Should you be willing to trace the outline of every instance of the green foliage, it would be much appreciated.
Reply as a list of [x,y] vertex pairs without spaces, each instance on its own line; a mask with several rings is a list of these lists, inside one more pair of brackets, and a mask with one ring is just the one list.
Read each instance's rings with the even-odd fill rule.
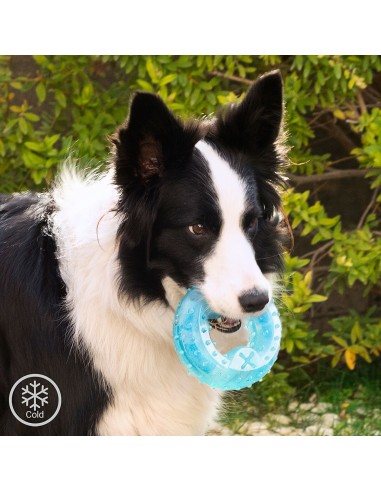
[[251,388],[247,388],[240,391],[230,392],[225,400],[224,411],[221,416],[222,423],[230,427],[237,433],[244,423],[251,420],[264,418],[266,414],[273,411],[282,412],[286,412],[288,403],[296,396],[296,388],[288,382],[290,374],[277,362],[272,370],[263,380],[260,385],[255,385]]
[[[289,170],[290,189],[284,193],[285,208],[295,233],[297,247],[292,256],[286,255],[286,288],[279,295],[284,328],[281,357],[283,366],[274,374],[287,390],[287,371],[295,366],[307,368],[316,361],[327,359],[332,364],[355,369],[358,359],[370,363],[381,354],[380,306],[370,309],[381,292],[381,219],[380,215],[381,159],[381,96],[373,82],[381,68],[381,56],[251,56],[245,55],[119,56],[29,56],[25,70],[17,57],[0,56],[0,193],[43,188],[51,182],[58,165],[68,154],[73,153],[84,161],[97,164],[105,162],[107,155],[107,138],[126,117],[130,96],[134,90],[152,91],[160,95],[173,111],[184,117],[213,114],[221,105],[240,99],[254,78],[269,70],[280,67],[285,81],[286,115],[291,162]],[[359,217],[356,224],[345,223],[335,207],[336,196],[327,187],[335,173],[336,193],[346,193],[345,182],[348,169],[369,194],[368,205],[362,209],[353,202],[353,216]],[[364,295],[365,302],[349,310],[345,298],[354,290],[359,298]],[[342,312],[328,313],[333,298],[343,303]],[[324,139],[330,138],[336,145],[323,145]],[[320,190],[329,190],[320,197]]]

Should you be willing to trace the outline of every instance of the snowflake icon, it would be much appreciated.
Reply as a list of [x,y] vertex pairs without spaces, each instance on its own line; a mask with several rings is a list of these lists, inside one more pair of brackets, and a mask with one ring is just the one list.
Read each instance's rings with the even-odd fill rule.
[[[35,411],[39,408],[45,404],[48,404],[48,387],[45,387],[39,383],[38,384],[35,379],[30,385],[32,390],[32,392],[29,388],[29,384],[24,388],[22,388],[22,395],[27,395],[22,397],[22,404],[24,404],[28,407]],[[41,385],[41,388],[37,388]]]

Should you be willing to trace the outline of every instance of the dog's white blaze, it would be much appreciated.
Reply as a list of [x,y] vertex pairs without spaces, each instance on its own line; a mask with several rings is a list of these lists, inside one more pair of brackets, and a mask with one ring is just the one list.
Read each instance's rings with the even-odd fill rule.
[[271,288],[270,284],[261,271],[256,262],[253,248],[245,234],[242,228],[242,220],[246,207],[246,189],[245,184],[239,176],[219,154],[208,144],[204,141],[199,141],[196,146],[208,163],[213,183],[218,199],[223,221],[219,238],[212,253],[206,260],[204,264],[205,276],[204,281],[200,288],[212,308],[218,312],[229,317],[240,318],[243,314],[238,298],[246,291],[253,289],[271,294]]

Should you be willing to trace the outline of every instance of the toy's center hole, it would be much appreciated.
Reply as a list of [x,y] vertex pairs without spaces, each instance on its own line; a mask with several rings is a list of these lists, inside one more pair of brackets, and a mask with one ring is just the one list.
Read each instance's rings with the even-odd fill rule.
[[241,321],[236,319],[228,318],[224,317],[220,317],[218,318],[210,319],[208,320],[211,327],[221,332],[226,333],[233,333],[239,330],[241,326]]
[[[211,327],[209,334],[212,341],[215,345],[216,349],[223,355],[238,346],[247,345],[248,341],[248,334],[247,330],[241,327],[241,320],[233,320],[225,318],[218,318],[218,320],[210,319],[209,323]],[[221,329],[222,323],[224,323],[223,328],[226,329]]]

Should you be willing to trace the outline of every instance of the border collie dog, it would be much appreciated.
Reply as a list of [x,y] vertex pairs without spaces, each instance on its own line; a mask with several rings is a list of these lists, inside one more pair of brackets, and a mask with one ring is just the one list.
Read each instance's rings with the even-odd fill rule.
[[[137,92],[132,99],[128,118],[111,139],[112,149],[108,171],[84,173],[65,165],[52,189],[44,193],[19,193],[0,197],[0,435],[203,435],[219,410],[222,393],[200,383],[186,371],[175,352],[172,334],[174,311],[187,288],[197,285],[212,309],[220,314],[227,327],[251,313],[263,310],[273,294],[277,275],[282,269],[282,254],[288,234],[281,208],[279,191],[284,182],[280,172],[286,158],[282,138],[283,98],[280,72],[271,72],[257,79],[241,102],[225,107],[212,118],[183,122],[173,115],[160,98],[153,94]],[[59,387],[62,397],[61,409],[55,418],[45,425],[30,427],[17,420],[10,411],[8,400],[11,389],[17,380],[28,374],[42,374],[52,379]],[[215,332],[221,348],[242,332],[225,333]]]

